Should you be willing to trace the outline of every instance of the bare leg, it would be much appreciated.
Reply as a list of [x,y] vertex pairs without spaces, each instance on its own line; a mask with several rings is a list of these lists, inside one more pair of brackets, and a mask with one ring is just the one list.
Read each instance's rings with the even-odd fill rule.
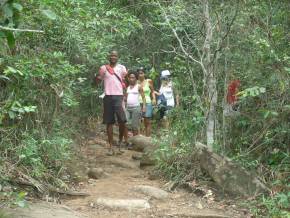
[[151,136],[151,120],[148,118],[144,118],[145,130],[145,135],[147,136]]
[[[143,134],[145,133],[145,130],[144,132],[145,128],[144,118],[141,118],[140,125],[140,133]],[[143,126],[143,124],[144,124],[144,125]]]
[[119,123],[119,142],[121,143],[123,139],[123,136],[125,139],[126,136],[125,135],[126,131],[127,127],[126,129],[126,124],[124,123]]
[[128,129],[125,125],[124,134],[124,140],[126,144],[128,141]]
[[119,144],[118,142],[119,146],[119,149],[117,153],[117,154],[121,154],[124,152],[122,151],[121,150],[121,146],[123,138],[124,137],[126,141],[126,136],[125,134],[127,130],[126,125],[125,123],[119,123]]
[[113,124],[107,124],[107,133],[109,146],[108,150],[109,148],[109,152],[112,152],[113,138]]

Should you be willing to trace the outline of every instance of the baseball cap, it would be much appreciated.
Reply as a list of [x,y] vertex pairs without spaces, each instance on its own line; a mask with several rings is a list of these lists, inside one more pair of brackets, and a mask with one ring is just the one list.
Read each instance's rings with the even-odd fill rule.
[[170,71],[168,70],[165,70],[161,71],[161,77],[166,76],[167,77],[171,75]]

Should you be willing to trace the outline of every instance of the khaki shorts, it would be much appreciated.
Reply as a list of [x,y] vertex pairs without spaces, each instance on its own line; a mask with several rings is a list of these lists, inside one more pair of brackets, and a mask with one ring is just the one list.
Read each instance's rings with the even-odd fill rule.
[[132,128],[131,129],[136,131],[139,130],[141,115],[141,109],[138,105],[137,107],[127,107],[126,110],[126,115],[128,128]]

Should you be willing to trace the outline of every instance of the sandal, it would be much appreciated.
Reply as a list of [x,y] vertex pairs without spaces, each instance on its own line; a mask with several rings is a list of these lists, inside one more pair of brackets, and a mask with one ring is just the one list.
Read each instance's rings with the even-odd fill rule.
[[107,156],[113,156],[115,152],[114,153],[113,149],[108,149],[108,151],[106,153]]
[[117,155],[121,155],[125,152],[120,149],[118,149],[115,154]]

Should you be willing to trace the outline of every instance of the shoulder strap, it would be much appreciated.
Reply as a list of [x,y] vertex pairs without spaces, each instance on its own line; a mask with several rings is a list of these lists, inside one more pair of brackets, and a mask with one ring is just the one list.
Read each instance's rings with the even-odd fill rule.
[[123,82],[119,76],[114,72],[114,74],[120,82],[123,86]]
[[120,82],[123,86],[123,82],[119,76],[117,75],[112,67],[108,65],[105,65],[108,72],[115,76],[116,76],[116,77]]

